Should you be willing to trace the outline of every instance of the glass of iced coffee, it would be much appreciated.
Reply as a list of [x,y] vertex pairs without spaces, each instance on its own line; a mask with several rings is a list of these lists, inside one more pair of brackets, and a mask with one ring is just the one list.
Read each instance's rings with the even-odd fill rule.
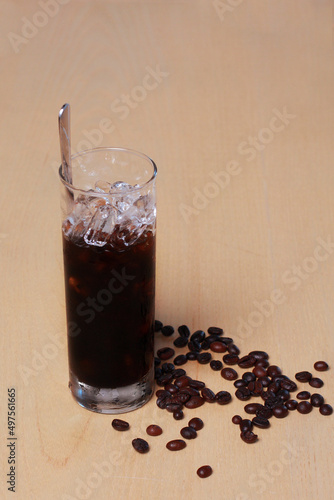
[[92,411],[104,413],[122,413],[141,407],[152,396],[154,380],[154,350],[155,248],[156,218],[155,193],[156,165],[148,156],[135,151],[119,148],[98,148],[82,152],[72,157],[72,182],[67,182],[59,169],[62,194],[62,229],[67,319],[69,370],[69,387],[76,401],[82,406]]

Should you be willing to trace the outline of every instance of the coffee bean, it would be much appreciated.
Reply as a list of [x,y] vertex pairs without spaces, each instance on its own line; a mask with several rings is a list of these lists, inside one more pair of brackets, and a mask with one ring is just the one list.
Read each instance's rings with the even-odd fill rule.
[[215,398],[215,402],[216,402],[220,405],[224,405],[229,403],[230,402],[232,398],[230,393],[226,391],[220,391],[216,394]]
[[252,395],[254,395],[258,396],[262,393],[263,387],[262,382],[259,380],[258,380],[254,382],[254,389],[251,390],[250,387],[248,387],[251,391]]
[[232,368],[223,368],[221,371],[221,376],[225,379],[231,381],[236,380],[238,377],[238,375],[236,371]]
[[247,444],[251,444],[256,442],[258,438],[258,436],[251,431],[246,431],[244,434],[243,431],[240,435],[243,441],[247,443]]
[[287,417],[289,412],[288,408],[284,405],[279,405],[281,406],[275,406],[272,408],[272,412],[275,417],[280,419],[283,418]]
[[204,426],[204,425],[203,421],[199,418],[198,417],[194,417],[188,422],[188,426],[196,430],[197,431],[201,430]]
[[261,366],[265,368],[268,368],[270,364],[268,360],[264,359],[259,359],[261,360],[257,360],[255,366]]
[[130,427],[129,423],[123,420],[118,419],[114,419],[111,424],[114,429],[118,431],[125,431],[129,429]]
[[281,388],[282,388],[290,392],[293,392],[297,390],[297,386],[295,382],[290,380],[282,380],[281,383]]
[[223,334],[223,329],[218,327],[209,327],[208,329],[208,333],[211,334],[215,335],[219,335],[219,336]]
[[233,385],[237,388],[242,387],[246,387],[247,385],[247,384],[244,380],[240,379],[239,379],[235,381]]
[[193,396],[185,403],[185,407],[191,409],[197,408],[201,406],[205,403],[205,401],[202,397],[198,396]]
[[165,348],[162,348],[157,351],[157,355],[160,359],[165,360],[169,359],[173,357],[175,353],[174,349],[167,347],[163,347]]
[[249,355],[250,356],[254,357],[257,360],[267,360],[269,359],[269,355],[264,351],[255,350],[250,352]]
[[182,354],[177,356],[174,359],[174,363],[177,367],[178,366],[185,364],[188,361],[185,355]]
[[280,390],[280,382],[272,382],[268,387],[268,391],[270,391],[275,394]]
[[178,451],[184,449],[186,446],[186,442],[183,440],[179,439],[175,439],[175,440],[170,441],[166,444],[166,448],[170,450],[171,451]]
[[188,340],[187,338],[183,336],[179,336],[179,337],[175,339],[173,343],[175,347],[181,348],[186,346],[188,344]]
[[205,338],[205,332],[202,330],[197,330],[191,335],[190,340],[190,341],[194,342],[192,341],[202,342]]
[[152,424],[148,426],[146,430],[147,434],[151,436],[158,436],[162,434],[162,432],[163,432],[161,427],[157,425],[153,424]]
[[271,418],[273,414],[271,409],[265,407],[259,408],[261,409],[256,410],[256,416],[262,417],[267,419]]
[[268,387],[270,385],[271,381],[271,379],[267,376],[263,376],[265,377],[260,377],[258,381],[261,382],[262,386],[264,387]]
[[178,333],[179,333],[181,337],[188,338],[189,338],[190,334],[190,332],[189,328],[185,325],[182,325],[178,327]]
[[183,409],[183,405],[179,403],[170,403],[166,405],[166,410],[170,413],[174,413],[175,411],[179,411]]
[[218,360],[211,360],[210,363],[210,368],[211,366],[212,370],[217,371],[221,370],[223,366],[222,362]]
[[320,371],[324,371],[328,370],[329,366],[328,366],[327,362],[323,361],[318,361],[314,363],[314,366],[315,370]]
[[228,349],[229,354],[235,355],[239,355],[240,353],[240,349],[234,344],[229,344],[227,349]]
[[306,391],[302,391],[300,392],[296,395],[297,399],[302,400],[306,400],[310,399],[311,395],[310,392]]
[[209,403],[211,403],[215,402],[215,393],[210,389],[206,387],[201,390],[201,395],[204,400]]
[[178,410],[174,412],[173,411],[173,416],[175,420],[182,420],[184,418],[184,414],[182,410]]
[[174,334],[174,328],[170,325],[166,325],[161,328],[161,332],[164,336],[168,337]]
[[159,397],[168,391],[161,389],[160,389],[156,391],[155,395],[158,397]]
[[200,353],[197,358],[198,363],[203,364],[208,364],[212,358],[212,355],[210,353],[206,352],[204,353]]
[[189,341],[188,343],[188,347],[191,352],[195,352],[199,353],[202,349],[201,344],[199,342],[195,341]]
[[313,375],[309,372],[307,371],[303,371],[295,374],[295,377],[297,381],[302,382],[307,382],[311,380],[312,376]]
[[189,381],[189,387],[200,390],[201,388],[202,390],[205,386],[205,383],[201,381],[192,379],[192,380]]
[[298,403],[296,400],[291,399],[285,402],[285,406],[287,407],[289,411],[292,411],[297,409]]
[[196,360],[197,360],[198,353],[189,351],[189,352],[186,353],[186,355],[187,359],[191,361]]
[[223,362],[224,362],[228,365],[234,365],[238,364],[239,358],[239,356],[238,355],[230,354],[225,354],[223,357]]
[[233,343],[233,339],[228,337],[224,337],[226,336],[222,337],[221,336],[221,341],[226,345],[228,346],[229,344]]
[[279,397],[282,401],[286,401],[290,399],[290,395],[289,391],[288,391],[284,389],[280,389],[277,393],[277,397]]
[[313,377],[315,378],[311,378],[310,382],[309,380],[309,385],[314,388],[321,388],[324,384],[324,382],[319,378]]
[[279,367],[275,365],[270,365],[267,369],[267,376],[271,377],[279,375],[282,373],[280,367]]
[[240,424],[242,421],[242,417],[239,415],[234,415],[232,418],[232,423],[237,425],[241,425]]
[[155,320],[154,325],[154,330],[155,332],[159,332],[163,326],[163,323],[157,320]]
[[190,381],[191,381],[191,378],[186,375],[182,375],[184,376],[179,377],[174,381],[174,385],[175,385],[180,389],[188,386]]
[[197,473],[197,475],[201,478],[206,478],[212,475],[213,471],[210,465],[205,465],[198,468]]
[[266,368],[265,368],[261,366],[257,365],[253,368],[253,372],[256,376],[257,377],[262,377],[266,375]]
[[246,405],[245,405],[244,409],[246,413],[251,414],[256,414],[256,411],[259,409],[263,408],[263,405],[262,405],[258,403],[250,403]]
[[165,390],[167,391],[171,394],[175,394],[175,393],[179,392],[179,388],[175,385],[171,383],[167,384],[166,383]]
[[245,387],[239,387],[235,393],[236,396],[239,400],[244,401],[249,400],[251,396],[251,393],[249,389]]
[[181,436],[185,439],[194,439],[197,437],[197,433],[195,429],[192,427],[183,427],[180,432]]
[[263,417],[257,416],[252,419],[252,421],[253,425],[257,427],[265,429],[269,427],[270,427],[270,423],[268,419],[267,419]]
[[161,364],[161,360],[159,358],[155,357],[154,358],[154,366],[156,367],[160,365]]
[[149,445],[146,440],[139,438],[137,438],[132,441],[132,445],[135,450],[139,453],[143,454],[148,452],[149,450]]
[[209,345],[211,351],[218,353],[223,353],[227,351],[227,346],[221,342],[215,341],[211,343],[210,346]]
[[243,356],[239,361],[238,363],[239,367],[244,368],[249,368],[254,366],[256,362],[256,360],[254,357],[247,355],[248,356]]
[[310,402],[308,401],[303,401],[299,402],[297,407],[297,411],[302,414],[307,414],[311,412],[313,408]]
[[198,390],[194,388],[190,387],[185,387],[187,388],[182,388],[180,391],[180,393],[184,393],[189,395],[192,396],[199,396],[200,394]]
[[255,382],[256,378],[256,375],[254,373],[250,372],[244,372],[242,376],[242,380],[243,380],[248,384],[250,382]]
[[253,427],[253,424],[251,420],[247,419],[242,419],[242,420],[239,425],[240,429],[242,433],[249,431],[252,431]]
[[174,395],[173,398],[173,402],[176,403],[183,405],[184,404],[190,399],[191,395],[185,393],[179,392],[179,393]]
[[324,399],[322,395],[315,393],[311,395],[311,403],[313,407],[319,407],[324,403]]
[[333,409],[331,405],[327,404],[322,404],[319,409],[319,410],[322,415],[327,416],[331,415],[333,413]]
[[187,375],[186,374],[185,370],[181,368],[176,369],[173,373],[173,376],[175,379],[180,378],[183,376]]
[[163,373],[173,373],[175,368],[173,363],[164,362],[161,366]]

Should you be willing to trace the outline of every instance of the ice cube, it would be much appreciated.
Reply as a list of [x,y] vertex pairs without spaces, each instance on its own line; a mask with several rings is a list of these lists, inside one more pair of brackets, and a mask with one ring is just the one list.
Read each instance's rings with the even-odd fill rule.
[[98,180],[95,184],[95,191],[102,193],[108,194],[110,190],[111,186],[111,185],[108,181]]
[[107,204],[99,206],[96,210],[95,213],[90,222],[89,227],[84,236],[84,239],[87,244],[102,247],[106,245],[109,238],[114,228],[116,220],[116,215],[113,209],[110,205]]

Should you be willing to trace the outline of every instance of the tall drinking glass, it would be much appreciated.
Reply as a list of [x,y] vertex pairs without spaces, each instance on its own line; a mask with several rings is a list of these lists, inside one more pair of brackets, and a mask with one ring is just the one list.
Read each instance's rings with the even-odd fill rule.
[[155,248],[156,219],[155,194],[156,165],[149,157],[136,151],[119,148],[97,148],[82,152],[72,157],[72,184],[65,181],[60,168],[63,248],[66,301],[69,368],[69,387],[76,401],[82,406],[92,411],[104,413],[122,413],[141,407],[152,396],[154,380],[154,348]]

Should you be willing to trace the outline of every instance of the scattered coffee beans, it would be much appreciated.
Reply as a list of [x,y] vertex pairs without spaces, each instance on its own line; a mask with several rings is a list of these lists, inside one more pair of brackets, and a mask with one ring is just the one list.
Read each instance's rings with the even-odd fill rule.
[[297,407],[297,411],[302,414],[307,414],[311,412],[313,407],[309,401],[302,401],[300,402],[299,402]]
[[295,374],[295,377],[297,381],[302,382],[307,382],[311,380],[312,376],[313,375],[309,372],[307,371],[303,371]]
[[146,432],[148,435],[153,436],[158,436],[162,434],[162,432],[163,432],[161,427],[157,425],[153,424],[151,424],[151,425],[147,427]]
[[175,439],[175,440],[170,441],[166,444],[166,448],[170,450],[171,451],[178,451],[184,449],[186,446],[186,442],[183,440],[179,439]]
[[211,360],[210,363],[210,368],[211,366],[212,370],[217,371],[221,370],[223,366],[222,362],[218,360]]
[[129,423],[123,420],[118,419],[114,419],[111,424],[114,429],[118,431],[125,431],[129,429],[130,427]]
[[297,399],[302,400],[306,400],[310,399],[311,395],[310,392],[306,391],[302,391],[300,392],[296,395]]
[[180,433],[183,438],[186,439],[191,440],[189,439],[194,439],[197,437],[197,433],[195,429],[194,428],[189,426],[190,427],[185,427],[181,429]]
[[154,327],[155,332],[157,332],[161,331],[162,326],[163,328],[163,323],[157,320],[155,320]]
[[221,376],[225,379],[231,381],[236,380],[238,377],[238,375],[236,371],[232,368],[223,368],[221,371]]
[[197,431],[201,430],[204,426],[204,425],[203,421],[199,418],[198,417],[194,417],[188,422],[188,426],[191,427]]
[[331,415],[333,413],[333,409],[331,405],[327,404],[322,404],[319,409],[320,413],[325,416]]
[[157,351],[157,356],[162,360],[167,360],[173,357],[175,353],[174,349],[166,347],[164,348],[162,348]]
[[328,365],[325,361],[318,361],[314,363],[314,369],[318,371],[324,371],[328,370],[329,366]]
[[184,325],[182,325],[178,327],[178,333],[179,333],[181,337],[189,338],[190,334],[190,330],[189,330],[188,326]]
[[173,412],[173,416],[175,420],[182,420],[184,418],[184,414],[182,410],[178,410]]
[[245,432],[241,432],[241,434],[240,435],[242,440],[248,444],[251,444],[256,442],[258,438],[258,436],[251,431],[247,431]]
[[215,396],[215,402],[216,402],[220,405],[225,405],[229,403],[230,402],[232,398],[230,393],[226,391],[219,391]]
[[324,403],[324,399],[322,395],[315,393],[311,395],[311,403],[313,407],[319,407]]
[[173,335],[174,331],[174,328],[170,325],[166,325],[161,328],[161,333],[165,336],[167,337]]
[[324,384],[324,382],[319,378],[311,378],[310,382],[309,380],[309,385],[314,388],[321,388]]
[[297,409],[298,403],[296,400],[291,399],[285,402],[285,406],[287,407],[289,411],[292,411]]
[[197,475],[201,478],[205,478],[210,477],[213,471],[211,467],[212,466],[206,465],[205,466],[201,466],[197,471]]
[[240,424],[242,420],[242,417],[239,415],[234,415],[232,418],[232,423],[237,425],[241,425]]
[[137,438],[132,441],[132,445],[135,450],[139,453],[143,454],[148,452],[149,450],[149,445],[146,440],[139,438]]

